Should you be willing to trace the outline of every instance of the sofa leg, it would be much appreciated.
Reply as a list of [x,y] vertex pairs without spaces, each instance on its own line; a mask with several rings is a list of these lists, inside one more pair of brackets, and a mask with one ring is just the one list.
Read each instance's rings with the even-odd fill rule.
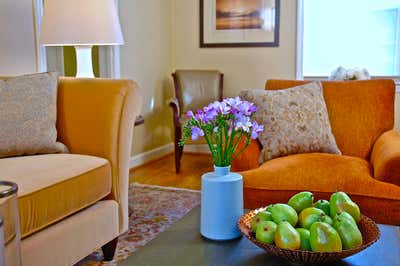
[[118,241],[118,237],[109,242],[103,246],[102,245],[102,249],[104,261],[112,261],[114,257],[117,246]]

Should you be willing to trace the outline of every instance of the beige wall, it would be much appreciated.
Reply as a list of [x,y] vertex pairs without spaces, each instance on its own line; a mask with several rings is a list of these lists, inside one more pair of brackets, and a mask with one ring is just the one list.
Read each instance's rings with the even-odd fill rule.
[[16,75],[36,72],[37,68],[35,33],[32,0],[0,0],[0,7],[0,76]]
[[296,18],[297,10],[296,1],[292,0],[285,1],[281,1],[280,38],[280,48],[232,48],[228,49],[222,48],[199,48],[199,5],[197,0],[172,0],[174,4],[172,18],[173,26],[172,65],[175,69],[182,68],[194,68],[217,69],[225,73],[225,95],[230,96],[237,95],[240,90],[248,88],[263,88],[267,78],[295,78],[296,58]]
[[150,150],[162,146],[171,142],[172,138],[171,128],[172,120],[172,116],[166,102],[168,98],[172,97],[171,81],[169,76],[171,68],[171,0],[119,0],[120,17],[125,39],[125,45],[121,46],[121,73],[122,77],[134,79],[140,86],[143,98],[143,104],[142,113],[145,118],[145,124],[135,128],[132,154],[136,154]]
[[[132,154],[136,154],[151,150],[172,142],[173,138],[171,113],[165,101],[172,96],[173,89],[170,74],[173,69],[188,68],[218,69],[225,73],[225,96],[231,96],[235,95],[244,88],[263,88],[266,78],[295,78],[296,58],[296,1],[281,1],[280,48],[199,48],[199,9],[198,0],[119,0],[121,21],[124,33],[126,44],[121,47],[121,66],[122,76],[136,80],[140,85],[144,100],[143,111],[146,121],[145,125],[136,127]],[[397,105],[397,113],[400,114],[400,98],[398,94]],[[398,130],[400,128],[400,115],[396,117]]]

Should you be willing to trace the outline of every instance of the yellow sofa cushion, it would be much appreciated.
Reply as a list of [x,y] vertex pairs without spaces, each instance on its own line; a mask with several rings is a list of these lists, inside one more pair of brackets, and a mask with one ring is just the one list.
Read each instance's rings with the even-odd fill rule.
[[19,187],[18,198],[20,220],[21,236],[26,237],[49,225],[50,225],[84,208],[89,206],[110,194],[111,190],[111,167],[106,159],[91,156],[70,154],[51,154],[49,155],[42,155],[8,158],[0,160],[0,180],[5,180],[17,183]]

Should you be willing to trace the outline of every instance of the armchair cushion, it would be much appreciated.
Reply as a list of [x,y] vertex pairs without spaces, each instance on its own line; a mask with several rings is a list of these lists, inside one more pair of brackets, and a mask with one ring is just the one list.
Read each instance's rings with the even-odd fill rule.
[[89,206],[102,199],[110,193],[111,189],[111,167],[107,160],[96,157],[83,155],[65,154],[52,154],[48,155],[42,155],[19,157],[0,159],[0,179],[15,182],[19,185],[18,198],[21,236],[26,237],[38,231],[43,228],[56,222]]
[[394,184],[400,186],[400,134],[393,130],[385,133],[378,139],[373,148],[371,158],[371,162],[374,168],[374,175],[376,179],[386,182]]
[[275,158],[292,154],[319,152],[341,154],[331,130],[330,122],[322,91],[321,85],[318,81],[288,89],[272,91],[262,90],[245,90],[240,93],[240,97],[248,101],[255,103],[257,110],[254,117],[259,124],[264,125],[264,131],[259,135],[259,139],[262,146],[260,161],[267,161]]

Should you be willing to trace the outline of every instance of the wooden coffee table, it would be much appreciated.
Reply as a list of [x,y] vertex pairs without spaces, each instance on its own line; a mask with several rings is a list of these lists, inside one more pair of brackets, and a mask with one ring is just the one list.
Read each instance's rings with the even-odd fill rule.
[[[274,256],[268,254],[243,237],[236,240],[221,242],[210,241],[202,237],[199,232],[200,208],[194,208],[189,214],[162,233],[155,239],[142,248],[137,251],[125,261],[119,264],[125,266],[181,266],[197,266],[209,265],[215,266],[224,265],[277,266],[294,265],[289,262]],[[400,246],[399,227],[384,225],[379,225],[381,232],[381,238],[374,245],[360,253],[348,258],[328,265],[333,265],[344,266],[349,265],[366,266],[370,265],[379,266],[383,265],[392,266],[400,266]]]

